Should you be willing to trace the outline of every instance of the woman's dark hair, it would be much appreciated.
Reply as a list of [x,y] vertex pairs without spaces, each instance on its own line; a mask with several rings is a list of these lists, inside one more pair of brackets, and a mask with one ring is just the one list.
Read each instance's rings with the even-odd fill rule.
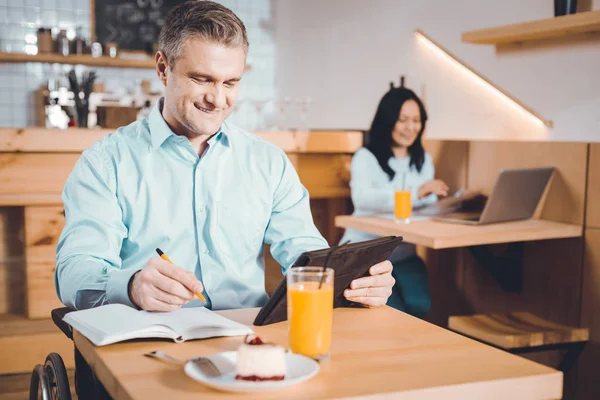
[[383,171],[386,172],[391,180],[395,177],[395,173],[388,164],[389,159],[393,156],[392,147],[395,143],[393,142],[392,133],[399,116],[402,105],[409,100],[414,100],[417,104],[419,108],[421,117],[421,129],[412,145],[408,147],[408,154],[410,158],[409,166],[414,166],[420,173],[425,157],[425,152],[422,143],[422,135],[425,129],[427,118],[426,111],[422,102],[413,91],[404,87],[392,88],[382,97],[372,123],[369,133],[369,144],[365,147],[374,154]]

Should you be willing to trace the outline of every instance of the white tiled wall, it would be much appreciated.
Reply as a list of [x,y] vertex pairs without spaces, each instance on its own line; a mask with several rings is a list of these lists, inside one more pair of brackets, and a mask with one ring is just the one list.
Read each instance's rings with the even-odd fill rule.
[[[256,105],[273,99],[275,95],[275,42],[272,32],[268,32],[264,27],[271,26],[273,16],[270,0],[223,0],[218,1],[231,9],[246,23],[250,44],[248,62],[252,69],[245,74],[241,84],[238,108],[231,119],[249,129],[256,129],[260,117],[264,127],[267,110],[257,115]],[[90,37],[90,0],[0,0],[0,52],[25,52],[27,34],[35,36],[39,27],[56,27],[74,31],[77,26],[81,26],[86,37]],[[43,63],[0,63],[0,127],[26,126],[35,124],[33,92],[50,78],[62,76],[74,66]],[[103,82],[107,91],[122,87],[132,91],[138,86],[141,79],[152,79],[154,89],[161,89],[161,84],[157,79],[154,71],[145,69],[93,68],[97,74],[97,81]]]

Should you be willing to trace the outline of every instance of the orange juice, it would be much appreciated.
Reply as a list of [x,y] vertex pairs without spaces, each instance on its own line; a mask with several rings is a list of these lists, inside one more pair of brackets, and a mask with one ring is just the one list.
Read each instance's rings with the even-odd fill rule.
[[411,199],[411,191],[395,191],[395,203],[394,212],[396,220],[404,221],[408,221],[410,217],[412,212]]
[[333,287],[331,283],[324,283],[319,290],[319,282],[297,282],[288,287],[288,298],[289,344],[292,352],[316,359],[328,356],[330,350],[332,325],[333,297]]

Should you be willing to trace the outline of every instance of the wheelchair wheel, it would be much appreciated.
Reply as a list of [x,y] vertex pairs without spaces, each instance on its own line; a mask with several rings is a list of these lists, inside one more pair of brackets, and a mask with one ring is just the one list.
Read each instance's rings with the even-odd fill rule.
[[46,370],[43,366],[38,364],[34,368],[31,378],[30,385],[30,390],[29,399],[32,400],[51,400],[51,395],[50,386]]
[[71,395],[67,372],[63,361],[59,354],[55,353],[50,353],[47,357],[44,366],[48,380],[51,397],[49,398],[52,400],[71,400]]

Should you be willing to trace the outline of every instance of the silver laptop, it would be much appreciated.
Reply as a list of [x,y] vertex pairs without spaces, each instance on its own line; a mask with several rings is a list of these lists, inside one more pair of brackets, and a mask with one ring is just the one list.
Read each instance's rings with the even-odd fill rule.
[[450,213],[432,218],[438,221],[463,224],[479,225],[527,219],[531,218],[551,178],[554,168],[550,167],[542,168],[528,168],[506,169],[501,170],[492,191],[481,212],[469,213]]

